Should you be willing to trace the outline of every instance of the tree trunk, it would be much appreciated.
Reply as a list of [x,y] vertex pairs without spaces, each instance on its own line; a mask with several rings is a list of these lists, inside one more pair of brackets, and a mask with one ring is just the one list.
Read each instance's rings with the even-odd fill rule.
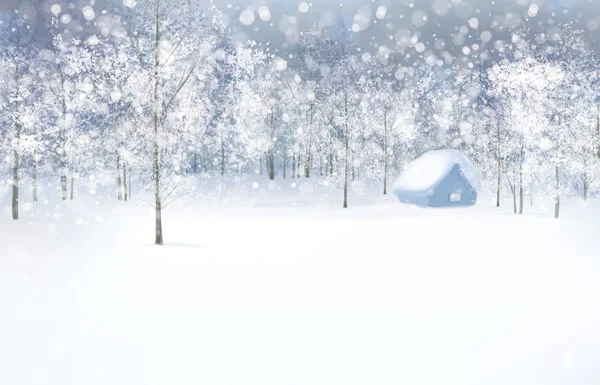
[[583,197],[584,201],[587,201],[588,195],[589,186],[587,169],[587,160],[585,152],[583,155],[583,170],[582,177]]
[[[13,220],[19,220],[19,210],[18,206],[19,202],[19,154],[16,148],[13,151],[14,162],[13,164],[12,199],[12,216]],[[19,134],[20,129],[17,129],[17,143],[20,132]]]
[[222,177],[225,173],[225,147],[223,135],[221,133],[221,175]]
[[522,183],[519,188],[519,214],[523,214],[524,198],[523,188]]
[[330,153],[329,158],[329,176],[332,177],[333,177],[334,166],[333,161],[334,156],[333,153]]
[[530,198],[530,204],[532,208],[534,204],[534,197],[533,186],[533,182],[534,181],[530,180],[529,192]]
[[498,121],[497,128],[497,151],[496,155],[497,157],[497,180],[496,203],[496,207],[500,207],[501,184],[501,166],[500,141],[500,125]]
[[496,195],[496,207],[500,207],[500,201],[501,183],[501,171],[500,160],[498,160],[498,179]]
[[33,202],[38,202],[38,189],[37,172],[38,164],[37,155],[35,151],[34,150],[33,157]]
[[[65,135],[64,128],[61,128],[59,135],[62,148],[61,149],[61,186],[62,200],[66,201],[68,197],[67,194],[67,165],[66,144],[66,140]],[[66,115],[66,104],[64,84],[64,74],[61,68],[60,74],[61,78],[62,100],[62,118],[65,119]]]
[[123,200],[122,181],[121,177],[121,161],[119,152],[117,150],[117,174],[118,194],[118,200],[121,201]]
[[304,173],[305,178],[309,178],[310,177],[311,159],[310,145],[309,144],[306,156],[306,158],[304,166]]
[[74,177],[75,172],[74,171],[71,175],[70,192],[70,200],[73,200],[74,196],[74,191],[73,193],[74,187],[74,183],[75,175]]
[[20,168],[19,150],[18,150],[21,132],[20,109],[21,104],[20,97],[20,86],[19,65],[17,62],[15,69],[16,94],[15,97],[15,108],[13,116],[13,122],[15,130],[15,141],[13,151],[13,170],[12,193],[12,216],[13,220],[19,220],[19,166]]
[[517,214],[517,205],[516,188],[514,187],[512,188],[513,202],[514,214]]
[[311,137],[312,133],[313,119],[313,105],[312,102],[309,106],[309,109],[307,113],[308,137],[308,142],[306,148],[306,157],[304,166],[304,170],[305,178],[309,178],[311,170],[312,164],[312,155],[311,151],[312,143]]
[[163,245],[162,217],[161,208],[162,203],[160,193],[160,168],[159,155],[160,151],[159,146],[159,72],[160,65],[159,56],[160,28],[159,19],[159,0],[156,0],[156,29],[155,36],[154,79],[154,96],[153,100],[154,104],[153,115],[154,126],[153,147],[153,170],[154,182],[155,204],[155,245]]
[[127,201],[128,199],[127,180],[127,170],[125,162],[123,165],[123,178],[124,196],[124,201]]
[[323,176],[323,157],[320,153],[319,158],[319,164],[320,176]]
[[597,108],[597,131],[598,143],[598,147],[597,154],[599,158],[600,156],[600,103],[598,103]]
[[286,175],[287,161],[287,147],[284,146],[283,155],[283,179],[286,179]]
[[259,157],[260,171],[259,170],[260,175],[263,175],[263,157],[261,157],[263,156]]
[[514,214],[517,214],[517,202],[516,183],[516,177],[515,166],[513,162],[513,168],[512,172],[513,176],[513,181],[511,187],[513,198],[513,204]]
[[66,156],[64,154],[64,148],[63,150],[63,155],[61,155],[61,182],[62,200],[65,201],[68,199],[67,178],[66,160]]
[[273,150],[274,149],[270,149],[268,154],[267,155],[267,164],[268,170],[269,180],[274,180],[275,176],[275,166]]
[[197,152],[197,146],[194,147],[194,148],[193,173],[196,174],[197,174],[198,170],[198,162],[197,157],[198,159]]
[[387,178],[388,166],[387,161],[388,163],[387,156],[387,109],[388,108],[384,107],[384,144],[383,148],[384,166],[384,178],[383,182],[384,182],[383,194],[386,195],[387,193]]
[[128,190],[129,188],[129,195],[130,199],[132,197],[131,190],[132,183],[131,180],[131,176],[129,179]]
[[524,150],[522,145],[521,147],[520,157],[519,174],[519,214],[523,214],[524,199],[523,184],[523,164]]
[[299,178],[300,178],[301,162],[301,158],[300,153],[299,151],[297,158],[296,177]]
[[345,121],[345,156],[344,179],[344,195],[343,208],[347,208],[348,185],[349,161],[349,136],[348,138],[349,130],[349,126],[348,128],[349,123],[347,99],[347,92],[344,96]]
[[294,151],[292,158],[292,178],[295,178],[296,170],[296,158],[295,153]]
[[557,133],[556,140],[557,142],[555,147],[556,151],[556,155],[557,159],[556,158],[555,173],[556,180],[555,191],[556,196],[555,209],[555,219],[559,219],[560,207],[560,189],[559,170],[558,155],[559,155],[558,151],[560,143],[560,132],[559,128],[561,123],[560,115],[557,115],[557,126],[556,124]]
[[557,219],[559,218],[560,208],[560,199],[559,182],[560,184],[559,175],[559,167],[557,166],[555,167],[556,183],[556,193],[555,212],[555,218]]

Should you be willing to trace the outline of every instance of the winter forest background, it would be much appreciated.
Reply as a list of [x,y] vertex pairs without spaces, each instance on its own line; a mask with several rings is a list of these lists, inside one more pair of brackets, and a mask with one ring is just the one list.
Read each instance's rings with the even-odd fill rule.
[[208,174],[231,178],[257,173],[270,180],[327,176],[340,191],[340,206],[347,207],[347,186],[353,182],[378,183],[384,195],[390,182],[413,158],[430,149],[452,148],[461,150],[476,163],[488,191],[514,198],[515,212],[523,213],[526,197],[533,201],[536,195],[554,196],[558,218],[560,196],[578,196],[585,200],[597,194],[600,150],[600,93],[596,41],[600,15],[594,2],[520,0],[501,2],[447,0],[361,4],[296,3],[291,1],[231,3],[204,0],[120,1],[59,3],[15,1],[0,12],[2,40],[2,125],[0,151],[5,164],[5,180],[12,188],[12,216],[18,218],[20,205],[38,201],[41,196],[60,195],[63,200],[77,199],[76,186],[84,184],[92,193],[102,186],[112,186],[115,199],[126,200],[136,195],[156,208],[158,222],[161,209],[180,196],[190,194],[197,180]]
[[[10,385],[296,384],[597,385],[600,381],[600,268],[598,256],[600,201],[600,3],[592,0],[0,0],[0,267],[0,383]],[[463,208],[422,208],[400,203],[392,190],[394,181],[421,153],[437,149],[458,149],[473,162],[482,181],[476,206]]]

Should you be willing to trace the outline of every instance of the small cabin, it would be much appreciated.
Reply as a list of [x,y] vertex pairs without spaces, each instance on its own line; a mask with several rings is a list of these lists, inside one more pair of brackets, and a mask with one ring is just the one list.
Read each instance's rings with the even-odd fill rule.
[[446,149],[427,152],[418,157],[400,176],[393,185],[393,192],[402,203],[413,204],[424,207],[453,207],[470,206],[476,204],[477,198],[477,173],[475,168],[469,160],[460,152],[456,150]]

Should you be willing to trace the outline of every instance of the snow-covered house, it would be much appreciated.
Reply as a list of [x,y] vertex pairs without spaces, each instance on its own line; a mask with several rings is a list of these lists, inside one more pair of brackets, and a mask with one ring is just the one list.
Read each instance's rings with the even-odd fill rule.
[[468,159],[459,151],[447,149],[426,152],[416,159],[400,176],[393,185],[393,191],[402,203],[416,204],[420,206],[439,207],[468,206],[475,205],[477,198],[478,179],[476,169]]

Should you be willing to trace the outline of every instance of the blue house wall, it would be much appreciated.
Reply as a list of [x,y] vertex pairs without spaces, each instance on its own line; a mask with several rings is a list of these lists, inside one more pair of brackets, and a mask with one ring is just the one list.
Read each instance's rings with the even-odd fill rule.
[[[395,191],[401,203],[414,204],[424,207],[459,207],[470,206],[476,204],[477,198],[477,193],[475,189],[464,175],[457,163],[440,182],[431,189],[427,191]],[[461,200],[457,202],[451,202],[450,195],[454,193],[461,193]]]
[[[470,206],[475,204],[477,200],[477,193],[463,174],[459,165],[455,165],[445,178],[437,185],[433,188],[433,194],[429,196],[428,206],[432,207],[457,207]],[[461,200],[458,202],[454,202],[450,201],[450,195],[453,193],[461,193]]]

